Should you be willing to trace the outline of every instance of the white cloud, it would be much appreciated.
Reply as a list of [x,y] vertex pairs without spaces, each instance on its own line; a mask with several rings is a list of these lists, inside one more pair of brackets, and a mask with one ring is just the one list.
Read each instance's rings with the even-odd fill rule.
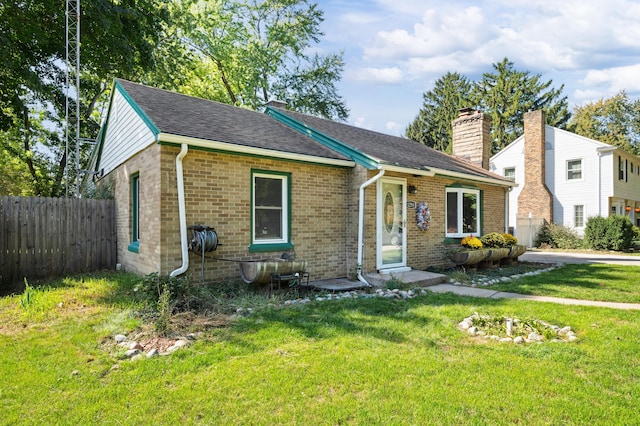
[[585,78],[579,81],[580,84],[589,88],[604,91],[610,96],[624,89],[629,93],[636,93],[640,92],[640,63],[633,65],[597,70],[591,70],[587,72]]
[[352,80],[361,82],[390,83],[397,83],[403,81],[403,72],[397,67],[393,67],[389,68],[357,68],[347,69],[345,72],[345,78]]
[[389,121],[385,123],[385,128],[394,134],[399,134],[403,132],[404,128],[404,126],[394,121]]

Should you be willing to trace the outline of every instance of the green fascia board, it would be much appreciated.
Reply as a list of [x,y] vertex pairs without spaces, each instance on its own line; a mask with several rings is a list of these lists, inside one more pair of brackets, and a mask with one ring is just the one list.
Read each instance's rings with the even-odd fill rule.
[[144,111],[133,99],[120,84],[119,84],[117,80],[115,82],[115,87],[120,93],[128,103],[140,117],[147,126],[157,140],[160,133],[160,130]]
[[110,96],[109,104],[107,112],[107,118],[101,128],[97,140],[96,151],[97,158],[95,162],[95,171],[98,171],[104,144],[104,139],[106,135],[109,124],[109,118],[111,113],[111,109],[113,105],[113,98],[117,89],[127,102],[140,117],[154,135],[157,142],[160,130],[140,107],[131,97],[121,85],[114,79]]
[[466,184],[458,182],[457,182],[450,185],[447,185],[446,188],[460,188],[467,189],[480,190],[480,188],[471,184]]
[[377,170],[380,163],[366,154],[347,144],[325,134],[289,116],[275,108],[267,107],[265,111],[266,114],[299,132],[310,137],[316,141],[356,162],[358,164],[370,170]]

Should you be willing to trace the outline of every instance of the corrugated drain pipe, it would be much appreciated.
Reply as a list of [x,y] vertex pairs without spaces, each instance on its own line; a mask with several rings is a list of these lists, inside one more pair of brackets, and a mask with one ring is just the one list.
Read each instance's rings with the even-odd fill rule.
[[182,264],[179,268],[171,272],[169,276],[174,277],[185,273],[189,265],[187,228],[186,221],[186,214],[184,190],[183,168],[182,161],[188,151],[188,144],[182,144],[181,149],[176,158],[176,170],[178,197],[179,221],[181,242]]
[[371,284],[367,282],[362,273],[363,261],[364,227],[364,196],[365,188],[377,181],[385,174],[385,170],[381,170],[378,174],[362,184],[360,187],[359,194],[358,231],[358,241],[357,264],[357,276],[359,281],[371,287]]

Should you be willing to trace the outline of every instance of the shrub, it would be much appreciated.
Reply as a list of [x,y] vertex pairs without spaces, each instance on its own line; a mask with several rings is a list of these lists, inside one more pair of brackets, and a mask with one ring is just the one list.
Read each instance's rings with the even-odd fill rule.
[[465,237],[462,239],[461,244],[463,247],[474,249],[479,249],[483,247],[481,240],[476,237],[469,235],[471,236]]
[[186,311],[197,308],[201,305],[202,287],[196,284],[190,283],[188,277],[179,277],[161,276],[157,273],[153,273],[144,277],[133,289],[143,301],[148,303],[152,306],[156,306],[163,296],[169,295],[169,301],[174,308],[179,311]]
[[484,235],[480,239],[483,245],[484,246],[490,248],[498,248],[505,247],[506,243],[504,237],[500,234],[496,232],[492,232]]
[[625,216],[613,215],[606,218],[600,216],[589,218],[585,230],[585,242],[588,247],[597,250],[612,250],[619,251],[628,250],[631,246],[636,235],[633,228],[634,228],[629,218]]
[[516,237],[511,234],[507,233],[501,235],[504,238],[505,242],[505,247],[508,247],[513,246],[518,244],[518,241]]
[[584,235],[584,240],[586,247],[596,250],[608,250],[609,243],[608,243],[606,235],[607,225],[607,219],[601,216],[597,216],[588,218]]
[[627,250],[631,247],[634,235],[633,230],[633,226],[629,218],[625,216],[615,215],[607,217],[607,230],[606,235],[610,245],[610,249],[617,251],[622,251]]
[[545,224],[540,230],[536,238],[536,244],[539,246],[548,245],[553,248],[568,249],[574,249],[582,247],[582,241],[575,230],[569,227],[551,223],[553,224]]

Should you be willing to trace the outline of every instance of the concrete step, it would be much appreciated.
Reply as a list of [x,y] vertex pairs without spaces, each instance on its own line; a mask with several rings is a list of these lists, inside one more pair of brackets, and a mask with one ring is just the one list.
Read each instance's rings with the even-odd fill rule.
[[414,270],[410,270],[410,271],[387,274],[375,273],[368,273],[365,277],[369,283],[377,287],[385,287],[388,281],[397,280],[405,284],[417,286],[430,286],[444,283],[448,280],[446,275],[426,271]]

